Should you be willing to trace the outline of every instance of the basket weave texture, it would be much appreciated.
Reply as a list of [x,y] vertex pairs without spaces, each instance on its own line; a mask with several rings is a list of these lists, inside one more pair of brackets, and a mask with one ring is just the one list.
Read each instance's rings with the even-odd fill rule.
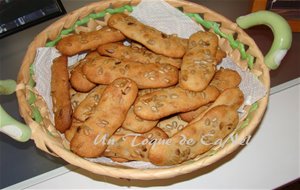
[[[219,160],[232,152],[238,148],[240,144],[230,143],[214,152],[211,151],[194,159],[169,168],[149,169],[138,169],[95,163],[86,160],[74,154],[69,150],[49,119],[49,112],[45,103],[34,88],[34,79],[32,66],[36,53],[36,49],[40,47],[53,46],[57,41],[61,39],[61,34],[65,34],[83,31],[91,31],[96,29],[97,25],[104,25],[111,14],[121,10],[126,12],[130,11],[130,6],[126,7],[125,5],[129,5],[134,6],[138,4],[138,0],[127,1],[125,0],[107,0],[90,4],[68,14],[54,23],[38,34],[29,46],[25,55],[18,77],[17,95],[20,113],[32,130],[32,138],[38,148],[48,153],[62,158],[71,164],[85,169],[94,173],[118,178],[137,179],[141,179],[146,180],[168,178],[191,172],[209,165]],[[270,84],[269,70],[265,65],[263,61],[263,56],[254,41],[241,29],[234,23],[230,21],[221,15],[203,6],[194,3],[178,0],[166,0],[171,6],[182,9],[189,16],[202,24],[205,23],[204,28],[213,32],[221,34],[219,42],[219,47],[242,68],[250,67],[252,72],[256,75],[269,92]],[[254,132],[263,116],[268,100],[268,92],[267,95],[255,104],[246,108],[247,114],[240,121],[235,133],[238,133],[238,141],[241,141]],[[221,35],[225,34],[235,38],[229,38]],[[96,18],[104,16],[103,20]],[[122,10],[117,8],[122,7]]]

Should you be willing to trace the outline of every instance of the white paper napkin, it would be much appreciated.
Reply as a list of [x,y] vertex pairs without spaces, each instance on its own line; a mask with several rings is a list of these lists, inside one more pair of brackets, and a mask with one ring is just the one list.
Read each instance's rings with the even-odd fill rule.
[[[57,49],[52,47],[41,47],[43,48],[38,48],[37,51],[35,59],[33,64],[34,64],[35,73],[36,87],[35,87],[38,92],[43,98],[45,101],[50,112],[50,118],[53,123],[54,123],[54,115],[52,109],[53,107],[51,95],[51,82],[50,84],[51,78],[51,68],[53,61],[55,58],[60,56],[61,55]],[[82,54],[76,55],[68,58],[68,66],[71,66],[77,62],[85,57],[86,53]]]
[[234,63],[232,59],[228,57],[227,57],[222,60],[222,62],[218,65],[218,69],[222,67],[225,68],[231,69],[237,71],[241,77],[241,82],[239,86],[244,95],[245,100],[244,103],[239,110],[239,112],[243,113],[243,109],[244,105],[251,105],[266,95],[267,91],[263,84],[259,81],[255,75],[248,71],[245,71],[241,69],[238,65]]
[[176,34],[180,37],[185,38],[189,38],[189,36],[198,31],[203,30],[201,26],[197,24],[179,10],[173,7],[164,1],[162,0],[144,0],[139,3],[131,14],[134,17],[140,21],[145,24],[153,27],[167,34]]

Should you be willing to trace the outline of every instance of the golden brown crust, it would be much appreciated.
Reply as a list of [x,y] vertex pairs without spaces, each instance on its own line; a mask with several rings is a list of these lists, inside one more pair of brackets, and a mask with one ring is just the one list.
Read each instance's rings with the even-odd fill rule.
[[136,82],[139,89],[148,88],[156,88],[172,86],[178,82],[178,69],[172,65],[166,64],[154,64],[156,63],[145,64],[137,62],[128,61],[124,61],[114,58],[100,56],[92,61],[88,61],[83,67],[83,71],[86,76],[88,80],[98,84],[110,84],[114,80],[118,78],[123,77],[129,78]]
[[78,105],[85,99],[88,94],[89,93],[84,93],[78,92],[74,90],[70,90],[73,92],[71,93],[70,94],[71,100],[72,110],[75,110]]
[[110,44],[105,44],[100,46],[97,48],[98,52],[102,55],[108,56],[116,58],[123,60],[134,61],[144,63],[151,63],[168,64],[172,65],[178,68],[180,68],[182,61],[182,59],[177,59],[168,57],[154,53],[150,51],[143,47],[139,47],[133,44],[130,46],[126,46],[121,43],[108,43]]
[[208,105],[204,105],[200,107],[195,110],[193,110],[188,112],[180,113],[179,115],[181,119],[187,122],[189,122],[196,118],[199,115],[208,109],[211,104],[206,104]]
[[173,136],[184,128],[188,123],[182,120],[179,116],[180,115],[176,115],[174,116],[165,118],[160,120],[158,124],[157,123],[157,127],[164,131],[169,137],[171,137]]
[[[148,152],[150,148],[150,140],[138,134],[118,135],[114,134],[109,140],[113,143],[108,145],[103,155],[109,157],[113,157],[122,158],[127,160],[131,160],[148,161]],[[148,143],[144,145],[143,142],[148,142]]]
[[[157,127],[152,128],[150,131],[143,133],[140,134],[143,136],[151,140],[156,139],[161,139],[159,138],[165,139],[169,137],[167,133],[166,133],[161,129]],[[126,135],[135,134],[139,134],[141,133],[136,133],[130,130],[126,129],[122,127],[118,129],[115,133],[117,135]]]
[[134,132],[140,133],[144,133],[150,130],[154,127],[155,127],[158,122],[158,120],[153,121],[149,120],[145,120],[139,117],[135,114],[133,110],[133,105],[128,112],[125,120],[122,125],[123,128],[130,130]]
[[100,156],[107,146],[107,141],[111,136],[122,124],[125,119],[127,112],[134,101],[137,95],[138,90],[136,84],[131,80],[127,78],[119,78],[112,82],[105,90],[93,114],[81,125],[79,130],[76,133],[71,141],[70,146],[71,150],[76,154],[83,157],[96,157]]
[[[222,68],[216,72],[213,79],[210,84],[211,85],[215,87],[221,92],[225,90],[238,87],[239,83],[241,82],[241,78],[237,72],[233,70],[229,69],[224,69]],[[206,105],[192,111],[179,114],[182,120],[187,121],[185,122],[190,122],[197,117],[202,113],[208,109],[210,105]],[[241,105],[243,99],[241,97],[241,92],[237,90],[233,90],[232,99],[234,99],[238,101],[237,105]],[[221,100],[223,99],[219,99],[218,102]],[[224,94],[221,96],[224,97]]]
[[104,91],[106,87],[105,85],[99,85],[89,93],[85,99],[80,103],[74,111],[73,116],[75,118],[80,121],[84,121],[93,113],[99,102]]
[[111,157],[111,160],[115,162],[123,163],[124,162],[128,162],[129,160],[123,158],[117,157]]
[[222,62],[222,59],[226,57],[226,52],[225,52],[219,48],[218,47],[216,54],[216,63],[218,64]]
[[106,87],[107,86],[101,85],[100,85],[95,88],[89,93],[85,93],[85,98],[79,102],[79,103],[74,110],[73,115],[72,123],[70,128],[69,129],[65,131],[65,136],[68,141],[71,141],[75,134],[77,130],[83,123],[87,119],[92,115],[95,109],[98,104],[103,93]]
[[244,100],[244,95],[242,91],[239,88],[235,87],[237,88],[233,88],[227,89],[221,93],[219,97],[215,100],[211,106],[212,107],[214,107],[220,105],[226,105],[232,107],[236,110],[243,104]]
[[179,84],[182,88],[194,91],[200,91],[206,88],[213,77],[215,73],[216,67],[215,69],[216,61],[216,54],[218,46],[218,38],[215,34],[208,32],[200,32],[194,33],[189,39],[189,43],[187,53],[184,55],[180,73]]
[[[227,93],[226,89],[236,87],[240,81],[236,73],[220,71],[215,77],[211,86],[207,86],[215,74],[215,65],[223,59],[226,55],[222,50],[218,49],[218,40],[214,34],[207,32],[199,32],[192,35],[187,46],[186,40],[178,38],[179,45],[184,47],[186,53],[183,60],[185,64],[181,69],[179,87],[163,88],[172,86],[178,82],[178,69],[182,60],[165,56],[164,42],[170,46],[174,36],[167,36],[162,33],[140,23],[127,15],[117,14],[116,18],[110,20],[114,26],[120,24],[121,30],[129,27],[128,33],[134,37],[139,36],[139,33],[130,33],[132,28],[139,27],[145,29],[145,35],[140,38],[140,43],[149,43],[155,47],[155,43],[159,43],[159,55],[151,52],[141,46],[126,47],[121,43],[114,43],[104,44],[97,49],[100,53],[109,57],[104,57],[95,52],[91,53],[72,70],[70,79],[73,89],[82,92],[88,92],[98,84],[108,84],[107,88],[100,86],[94,89],[75,109],[71,126],[65,133],[65,137],[70,141],[70,149],[79,156],[90,157],[107,156],[118,162],[124,162],[133,160],[150,161],[157,165],[171,165],[181,163],[209,150],[213,146],[200,144],[178,146],[182,135],[193,139],[197,135],[206,133],[213,134],[205,139],[206,143],[226,136],[231,132],[238,122],[236,110],[242,99],[240,94],[236,91],[237,100],[226,102],[229,106],[222,105],[228,98],[227,94],[210,106],[206,105],[216,100],[220,93],[218,89]],[[155,127],[161,118],[180,112],[182,117],[192,122],[179,131],[170,138],[162,129]],[[156,144],[158,139],[171,140],[171,148],[162,144]],[[137,88],[151,90],[147,92],[142,91],[133,107],[132,105],[138,93]],[[159,34],[164,39],[152,38]],[[131,97],[121,97],[131,92]],[[121,126],[123,127],[123,131],[115,132]],[[128,90],[128,85],[135,90]],[[176,52],[171,57],[177,57]],[[120,17],[119,21],[113,20]]]
[[[227,106],[216,106],[210,110],[198,121],[187,126],[181,131],[169,139],[170,144],[157,144],[156,146],[152,146],[149,152],[149,159],[153,164],[158,165],[172,165],[179,164],[187,160],[195,158],[196,156],[204,153],[213,147],[213,145],[218,139],[223,139],[232,132],[238,123],[239,119],[238,115],[235,109],[231,107]],[[182,138],[189,139],[183,143]]]
[[86,78],[82,71],[82,67],[84,63],[85,62],[82,62],[78,64],[71,72],[70,82],[73,88],[80,92],[88,92],[96,86],[96,84],[91,82],[88,80]]
[[121,31],[125,36],[138,42],[142,44],[155,53],[175,58],[181,58],[185,54],[186,48],[187,40],[171,35],[167,35],[163,33],[152,27],[145,25],[137,20],[135,18],[122,13],[112,15],[108,21],[108,26],[115,28]]
[[84,59],[79,62],[79,64],[74,67],[71,72],[70,82],[72,87],[76,90],[80,92],[88,92],[96,86],[96,84],[88,80],[84,74],[82,70],[82,68],[85,63],[87,59],[93,59],[99,56],[100,55],[96,52],[90,52]]
[[67,65],[67,57],[65,56],[61,56],[53,60],[53,64],[51,70],[52,75],[51,82],[51,91],[53,106],[54,118],[55,124],[55,128],[62,133],[66,131],[71,125],[72,115],[72,111],[70,94],[70,90],[69,77]]
[[153,128],[149,131],[145,133],[141,134],[145,137],[151,140],[156,139],[166,139],[170,137],[161,129],[157,127],[155,127]]
[[[155,127],[158,122],[158,120],[150,121],[152,120],[145,120],[139,117],[134,113],[133,108],[134,110],[133,105],[128,112],[125,120],[122,125],[122,128],[130,130],[131,132],[142,133],[150,132],[153,130],[155,130]],[[159,88],[155,88],[151,89],[143,89],[138,91],[138,96],[141,96],[152,92],[162,90]]]
[[166,88],[159,91],[157,91],[138,97],[134,105],[134,110],[135,114],[141,118],[148,120],[157,120],[175,113],[184,112],[190,111],[198,108],[201,106],[211,102],[215,100],[219,96],[219,91],[215,87],[209,86],[204,90],[200,92],[195,92],[183,89],[179,87]]
[[214,102],[210,105],[208,109],[203,112],[190,122],[191,123],[198,121],[203,117],[203,115],[211,109],[217,106],[224,105],[229,106],[236,110],[238,110],[241,105],[243,104],[244,100],[244,95],[242,91],[238,88],[231,88],[222,92]]
[[77,130],[82,124],[82,122],[73,118],[72,121],[72,123],[69,129],[65,131],[65,135],[66,139],[70,142],[74,136],[77,131]]
[[241,81],[241,77],[240,76],[236,71],[229,69],[225,69],[221,68],[221,69],[217,71],[213,79],[210,84],[210,85],[214,86],[221,92],[222,92],[227,89],[232,88],[238,87]]
[[119,31],[112,28],[107,27],[103,27],[102,29],[95,31],[84,33],[79,34],[75,34],[65,37],[61,40],[58,43],[56,47],[62,54],[69,56],[71,56],[84,51],[88,50],[92,50],[96,49],[99,45],[105,44],[107,43],[120,41],[125,39],[125,36]]
[[[117,132],[112,136],[110,140],[114,142],[108,146],[104,153],[104,156],[107,156],[113,158],[122,158],[128,160],[134,160],[149,161],[148,158],[148,152],[151,145],[151,143],[160,141],[160,140],[169,138],[168,137],[168,135],[162,130],[160,128],[154,127],[154,128],[147,132],[148,133],[140,134],[130,131],[123,128],[119,128]],[[145,143],[147,144],[142,144]]]

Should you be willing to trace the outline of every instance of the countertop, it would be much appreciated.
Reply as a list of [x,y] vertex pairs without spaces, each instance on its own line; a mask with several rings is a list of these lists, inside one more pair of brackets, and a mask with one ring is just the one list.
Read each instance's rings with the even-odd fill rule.
[[[32,141],[24,143],[19,143],[0,133],[0,188],[9,186],[68,164],[62,160],[51,156],[37,149]],[[5,79],[9,78],[13,79],[17,78],[18,71],[27,47],[34,37],[44,28],[59,18],[55,18],[2,39],[0,39],[0,79]],[[300,33],[293,33],[293,42],[292,47],[283,61],[283,63],[278,70],[270,72],[271,76],[271,85],[274,87],[297,78],[300,76],[299,59],[297,54],[300,48],[300,43],[294,43],[300,41]],[[250,13],[251,0],[199,0],[194,2],[200,3],[216,11],[234,21],[239,16]],[[273,38],[271,31],[267,27],[261,26],[246,30],[257,43],[263,53],[267,52],[271,45]],[[17,120],[23,121],[18,112],[18,106],[15,94],[10,96],[0,96],[0,103],[8,113],[14,116]],[[92,0],[73,0],[75,1],[62,0],[64,6],[68,12],[91,2],[95,2]],[[294,137],[299,139],[299,117],[291,118],[298,127],[298,135]],[[299,99],[297,104],[292,104],[295,108],[295,113],[299,113]],[[261,166],[263,168],[257,168],[258,172],[265,167]],[[298,163],[298,177],[299,175],[299,162]],[[285,98],[280,101],[290,100]],[[297,151],[299,152],[299,142]],[[299,90],[296,89],[299,95]],[[299,153],[297,159],[299,160]]]

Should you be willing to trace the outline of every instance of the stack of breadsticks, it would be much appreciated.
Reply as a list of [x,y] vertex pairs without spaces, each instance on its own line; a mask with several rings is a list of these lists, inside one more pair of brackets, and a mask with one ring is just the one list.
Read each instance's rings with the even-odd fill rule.
[[[53,110],[55,117],[55,128],[63,134],[70,143],[70,149],[79,156],[88,158],[106,156],[117,162],[137,160],[150,162],[156,165],[175,165],[191,159],[210,150],[216,140],[225,138],[234,130],[239,121],[237,110],[243,103],[243,94],[238,87],[241,79],[238,73],[232,70],[224,69],[217,70],[216,66],[227,54],[218,47],[218,37],[212,32],[197,32],[188,39],[183,39],[173,35],[167,35],[138,21],[134,18],[123,13],[112,15],[109,19],[106,27],[96,31],[70,35],[60,40],[56,47],[62,55],[53,61],[51,86],[52,90]],[[189,124],[171,135],[159,127],[158,123],[176,115]],[[87,52],[87,56],[71,68],[68,68],[67,57],[83,52]],[[122,42],[130,40],[130,44]]]

